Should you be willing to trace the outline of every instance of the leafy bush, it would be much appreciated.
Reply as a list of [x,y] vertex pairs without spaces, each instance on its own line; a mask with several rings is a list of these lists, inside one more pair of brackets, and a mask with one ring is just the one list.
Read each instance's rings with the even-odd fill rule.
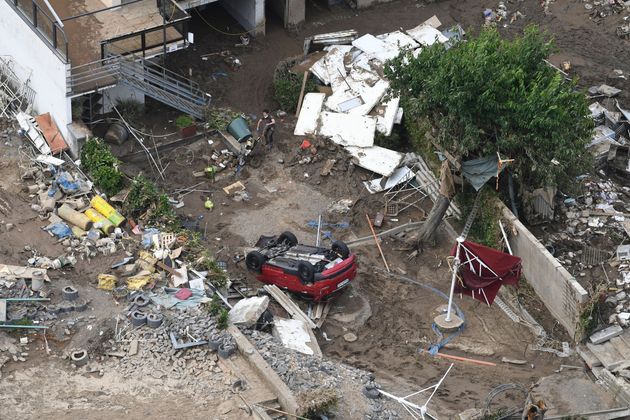
[[179,128],[185,128],[193,125],[194,124],[194,120],[191,116],[187,115],[180,115],[175,121],[176,126]]
[[546,65],[544,61],[554,49],[547,34],[530,25],[519,39],[503,40],[496,28],[486,28],[475,38],[447,49],[443,44],[437,43],[422,50],[418,57],[405,53],[391,61],[384,71],[391,83],[393,94],[400,94],[407,121],[427,117],[438,130],[436,142],[454,155],[470,158],[497,154],[515,159],[513,166],[519,181],[531,189],[566,182],[584,170],[591,158],[583,149],[590,139],[593,125],[585,95],[577,90],[576,81],[568,82],[555,70]]
[[228,124],[236,118],[240,116],[240,113],[235,112],[228,108],[206,107],[204,111],[204,118],[207,123],[210,130],[226,130]]
[[166,195],[159,192],[156,185],[142,175],[138,175],[132,181],[131,189],[123,206],[125,212],[132,217],[136,218],[144,216],[150,222],[154,224],[171,225],[176,221],[176,215],[170,204]]
[[229,313],[228,310],[222,307],[219,311],[219,314],[217,320],[217,327],[219,330],[223,330],[227,328],[228,326]]
[[96,138],[90,138],[83,146],[81,150],[81,162],[82,166],[92,178],[96,186],[109,196],[116,195],[123,187],[123,174],[119,171],[118,166],[120,162],[112,153],[110,147],[100,139]]
[[[274,98],[285,112],[295,112],[298,104],[303,78],[303,73],[296,74],[289,71],[297,62],[301,60],[301,56],[281,61],[277,66],[274,72],[273,83],[273,88]],[[316,86],[311,76],[306,83],[305,90],[305,94],[316,91]]]

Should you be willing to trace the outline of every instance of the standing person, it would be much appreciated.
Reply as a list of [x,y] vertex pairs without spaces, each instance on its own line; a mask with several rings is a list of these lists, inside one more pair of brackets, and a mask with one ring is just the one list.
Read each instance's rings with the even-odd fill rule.
[[271,150],[273,143],[273,134],[275,130],[275,119],[272,117],[267,109],[262,111],[263,117],[258,121],[257,127],[257,131],[259,131],[262,123],[263,124],[264,122],[262,134],[265,138],[266,145],[268,150]]

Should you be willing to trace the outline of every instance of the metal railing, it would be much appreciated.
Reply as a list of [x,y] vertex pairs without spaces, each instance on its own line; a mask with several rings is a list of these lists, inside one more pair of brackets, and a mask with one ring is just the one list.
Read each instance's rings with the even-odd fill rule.
[[203,91],[198,84],[187,78],[138,56],[130,55],[112,54],[104,59],[73,68],[68,75],[67,90],[67,96],[75,96],[109,87],[121,82],[142,92],[146,95],[198,118],[203,118],[203,109],[210,103],[210,96]]
[[56,21],[34,0],[5,0],[22,19],[26,23],[30,26],[42,41],[65,63],[69,63],[68,48],[68,41],[65,33]]

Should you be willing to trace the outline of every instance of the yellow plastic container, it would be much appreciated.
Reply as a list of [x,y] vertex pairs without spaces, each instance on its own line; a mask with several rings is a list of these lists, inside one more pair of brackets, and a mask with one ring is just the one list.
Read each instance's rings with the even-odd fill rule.
[[84,213],[95,225],[100,222],[101,226],[100,229],[107,235],[111,234],[115,228],[111,221],[106,218],[100,213],[93,208],[88,208]]
[[90,203],[92,207],[96,210],[116,226],[120,226],[126,219],[112,207],[112,206],[99,196],[95,195],[92,199]]

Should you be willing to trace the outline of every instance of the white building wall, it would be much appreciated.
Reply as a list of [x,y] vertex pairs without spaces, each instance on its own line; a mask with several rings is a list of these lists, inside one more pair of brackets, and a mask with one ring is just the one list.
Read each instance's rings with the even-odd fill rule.
[[246,30],[254,35],[265,35],[265,0],[221,0],[220,3]]
[[29,80],[31,86],[36,93],[34,100],[34,109],[36,113],[50,113],[64,137],[68,140],[68,130],[67,125],[71,123],[72,118],[71,109],[71,102],[66,96],[66,65],[38,36],[4,0],[0,0],[0,55],[10,57],[18,64],[15,68],[17,76],[23,81]]

